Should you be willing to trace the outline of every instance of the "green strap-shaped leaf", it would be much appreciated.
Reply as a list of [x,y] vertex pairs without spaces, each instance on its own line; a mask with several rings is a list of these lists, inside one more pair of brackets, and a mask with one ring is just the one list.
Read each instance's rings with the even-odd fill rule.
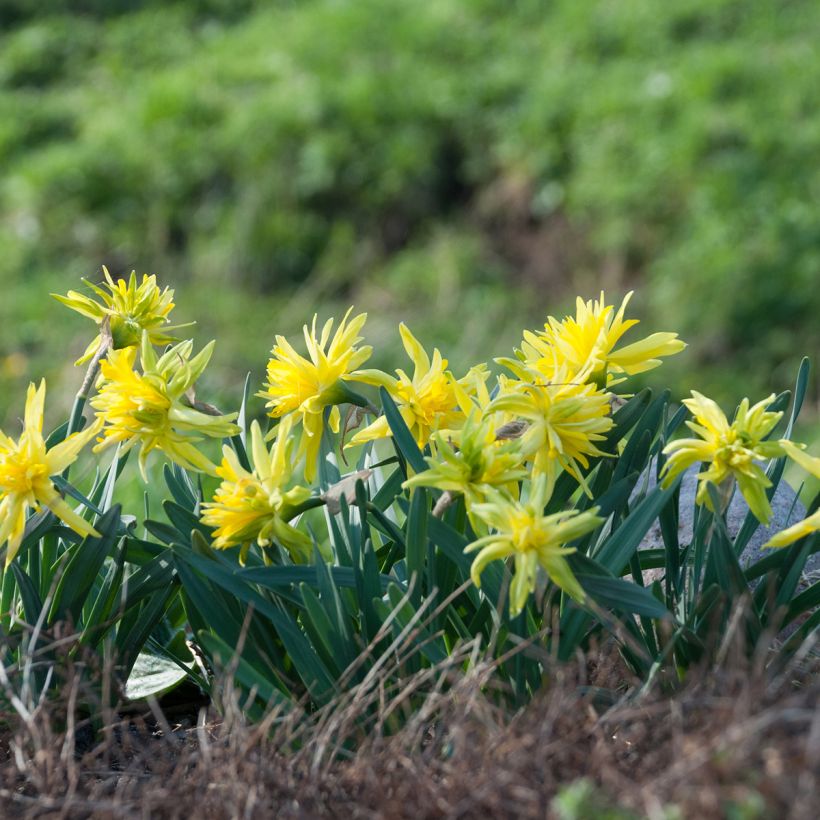
[[421,487],[415,487],[412,493],[409,511],[405,527],[406,537],[406,559],[408,580],[414,584],[411,594],[411,600],[414,606],[418,606],[421,600],[425,559],[427,554],[427,523],[429,515],[429,497],[427,491]]
[[165,500],[162,505],[169,519],[173,525],[184,538],[186,545],[190,540],[190,534],[192,530],[196,530],[202,533],[206,538],[210,539],[212,530],[200,522],[199,518],[191,511],[170,500]]
[[382,512],[388,508],[395,500],[396,496],[401,495],[404,478],[401,470],[395,469],[390,474],[372,498],[371,503],[374,508]]
[[37,622],[41,613],[43,605],[33,581],[29,575],[19,566],[18,562],[14,561],[10,566],[19,592],[27,625],[34,626]]
[[[80,643],[95,645],[112,625],[109,619],[116,603],[122,594],[122,580],[124,573],[124,567],[126,551],[124,539],[119,542],[97,596],[85,621],[82,634],[80,638]],[[122,609],[123,613],[128,605],[123,605]]]
[[115,505],[97,520],[95,527],[102,534],[98,537],[88,536],[76,547],[66,565],[56,589],[49,614],[49,624],[53,624],[56,620],[71,617],[75,625],[79,623],[81,613],[88,594],[106,558],[112,554],[118,535],[120,516],[120,505]]
[[173,586],[175,578],[175,570],[172,559],[172,554],[170,550],[166,550],[163,554],[158,555],[131,575],[128,579],[128,587],[125,607],[128,609],[137,604],[144,598],[160,589]]
[[620,576],[628,565],[631,558],[663,508],[670,500],[675,488],[680,483],[680,475],[670,488],[662,489],[658,486],[654,487],[604,543],[593,557],[616,576]]
[[[237,653],[236,647],[229,644],[219,636],[206,631],[197,632],[197,640],[210,656],[216,660],[221,669],[235,668],[235,676],[246,689],[256,691],[258,697],[268,706],[290,706],[292,702],[272,681],[270,677],[259,673],[255,668]],[[277,684],[282,685],[279,681],[274,679]]]
[[138,609],[134,608],[130,611],[139,613],[130,623],[129,628],[125,628],[125,620],[121,625],[115,642],[118,660],[123,677],[127,678],[136,659],[151,633],[162,618],[172,596],[177,592],[178,588],[173,586],[158,590],[146,598]]
[[407,462],[415,472],[419,473],[427,469],[427,465],[421,451],[418,446],[400,413],[393,399],[385,388],[381,386],[379,390],[384,413],[393,436],[396,447]]
[[[309,565],[295,565],[291,566],[273,566],[238,569],[235,573],[238,578],[273,590],[301,583],[307,583],[314,586],[318,585],[317,567]],[[348,588],[355,588],[356,584],[353,568],[345,567],[329,566],[325,564],[336,586]],[[388,584],[396,581],[385,575],[379,575],[379,584],[382,591],[387,589]]]
[[[186,550],[178,550],[177,555],[194,569],[235,597],[247,604],[252,604],[259,613],[270,621],[278,634],[304,683],[315,697],[323,699],[329,696],[334,686],[334,678],[321,662],[290,614],[283,609],[277,608],[262,596],[241,577],[213,561],[208,560]],[[181,576],[183,585],[186,577]]]
[[330,617],[316,594],[308,585],[303,583],[299,588],[302,598],[304,609],[301,620],[306,630],[311,637],[314,647],[328,668],[338,676],[342,672],[346,665],[341,645],[340,637],[335,629]]

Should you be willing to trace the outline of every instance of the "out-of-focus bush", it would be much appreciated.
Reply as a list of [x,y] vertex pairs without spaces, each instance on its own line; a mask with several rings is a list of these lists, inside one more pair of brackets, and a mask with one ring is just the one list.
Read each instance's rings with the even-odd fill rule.
[[[669,368],[696,367],[703,390],[728,399],[786,384],[799,356],[820,349],[820,210],[820,110],[816,105],[820,6],[807,0],[572,1],[441,0],[424,5],[392,0],[275,2],[25,2],[0,4],[0,280],[7,298],[0,301],[0,380],[29,379],[28,364],[40,371],[51,361],[56,307],[43,305],[39,323],[21,319],[46,286],[62,289],[106,263],[113,271],[149,270],[177,283],[183,312],[226,341],[218,358],[226,372],[260,365],[275,332],[288,332],[310,311],[354,301],[387,330],[400,315],[423,333],[452,342],[452,359],[466,364],[516,340],[513,328],[564,310],[568,293],[626,289],[640,281],[647,300],[638,307],[658,325],[679,327],[694,349]],[[452,327],[453,304],[473,307],[473,325]],[[254,321],[259,339],[230,333],[229,325]]]

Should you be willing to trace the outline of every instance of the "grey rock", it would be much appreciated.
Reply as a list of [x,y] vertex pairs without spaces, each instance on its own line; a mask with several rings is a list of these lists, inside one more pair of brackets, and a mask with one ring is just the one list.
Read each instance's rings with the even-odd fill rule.
[[[759,526],[755,531],[740,558],[741,565],[745,568],[772,553],[772,549],[762,547],[773,534],[805,518],[806,510],[794,491],[785,480],[781,480],[771,502],[773,514],[769,527]],[[684,474],[681,485],[679,512],[679,542],[683,547],[692,540],[697,482],[698,466],[693,466]],[[736,490],[727,512],[727,528],[733,538],[741,528],[749,509],[741,493]],[[663,548],[664,544],[657,520],[643,539],[638,549]],[[820,577],[820,552],[809,557],[803,572],[804,582],[814,575]],[[655,485],[655,463],[649,467],[649,487]],[[643,488],[643,482],[639,481],[636,492]]]

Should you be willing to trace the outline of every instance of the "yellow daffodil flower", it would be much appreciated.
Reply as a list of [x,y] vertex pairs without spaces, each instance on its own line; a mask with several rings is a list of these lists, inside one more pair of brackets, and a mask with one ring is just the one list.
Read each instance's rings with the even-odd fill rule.
[[[351,377],[364,383],[385,388],[395,400],[400,413],[419,447],[424,449],[432,432],[441,429],[459,429],[473,408],[470,397],[487,377],[487,371],[483,365],[474,368],[459,381],[446,369],[448,362],[435,347],[432,359],[406,325],[402,323],[399,328],[404,348],[414,365],[412,379],[401,369],[396,370],[398,379],[378,370],[358,370]],[[386,417],[382,416],[356,434],[346,446],[351,447],[369,441],[392,436]]]
[[28,387],[23,431],[17,443],[0,431],[0,544],[7,541],[6,566],[13,560],[20,548],[25,528],[27,510],[45,506],[76,532],[84,536],[100,534],[68,505],[57,490],[50,477],[61,473],[74,462],[82,449],[99,430],[99,424],[92,425],[84,431],[76,433],[48,450],[42,433],[46,386],[43,379],[37,389],[32,382]]
[[468,546],[466,551],[478,551],[471,568],[471,577],[476,586],[480,586],[481,574],[486,565],[495,560],[514,556],[515,570],[510,589],[510,615],[515,616],[522,610],[530,593],[535,589],[537,568],[541,566],[552,581],[574,599],[581,602],[585,600],[584,592],[571,570],[564,556],[576,550],[564,545],[596,529],[604,520],[596,514],[597,507],[587,511],[567,510],[544,516],[544,508],[549,497],[546,476],[540,476],[531,483],[529,499],[524,503],[513,500],[494,490],[490,490],[490,501],[473,506],[473,512],[496,531],[479,539]]
[[278,424],[276,439],[268,452],[258,421],[251,424],[251,456],[253,467],[251,473],[242,467],[233,449],[226,444],[223,448],[223,460],[216,472],[222,480],[214,495],[212,502],[203,504],[202,523],[215,528],[213,547],[222,549],[242,545],[240,559],[242,563],[253,540],[264,548],[276,540],[285,547],[296,561],[305,562],[311,557],[312,540],[287,522],[300,512],[303,504],[311,497],[311,490],[298,486],[285,490],[292,477],[291,442],[293,416],[287,416]]
[[[152,344],[161,345],[177,341],[168,331],[177,330],[190,325],[168,326],[168,315],[174,307],[173,296],[175,292],[167,287],[160,291],[155,276],[143,275],[142,281],[138,286],[135,272],[132,272],[127,283],[122,278],[115,281],[103,265],[104,287],[100,287],[87,280],[83,280],[102,301],[98,301],[72,290],[65,296],[52,293],[53,297],[70,308],[94,320],[99,325],[108,317],[114,349],[140,345],[143,331],[147,331]],[[91,359],[99,347],[102,337],[98,335],[89,345],[83,355],[75,364],[81,364]]]
[[[784,547],[820,529],[820,508],[806,518],[774,535],[764,546],[769,547]],[[784,439],[779,442],[786,455],[809,473],[815,477],[820,479],[820,458],[810,456],[792,442]]]
[[139,465],[142,476],[147,481],[145,465],[148,454],[155,449],[163,451],[171,460],[184,468],[215,474],[216,466],[193,445],[205,437],[220,438],[235,435],[240,430],[233,422],[237,414],[213,415],[199,411],[190,406],[189,397],[194,384],[204,370],[213,352],[214,341],[192,358],[192,342],[188,341],[176,345],[157,359],[147,330],[143,335],[140,353],[142,374],[134,369],[136,348],[112,350],[101,364],[98,394],[90,399],[99,419],[104,422],[103,437],[94,452],[118,443],[124,443],[123,451],[140,444]]
[[325,407],[331,407],[328,423],[333,433],[338,433],[340,425],[339,404],[349,402],[360,405],[366,404],[365,400],[347,387],[344,381],[351,378],[351,371],[363,364],[372,354],[371,346],[356,347],[362,338],[358,334],[368,317],[363,312],[347,322],[352,308],[345,315],[331,340],[333,319],[328,320],[317,338],[316,315],[310,330],[304,325],[304,333],[309,359],[297,353],[285,337],[278,335],[267,368],[267,384],[259,396],[267,400],[268,414],[277,419],[293,412],[302,420],[303,432],[297,457],[305,456],[305,480],[311,483],[315,476],[324,423],[323,416]]
[[432,456],[426,458],[429,468],[404,482],[404,488],[420,486],[431,487],[453,493],[463,494],[469,509],[476,503],[484,501],[489,488],[504,489],[527,477],[530,473],[522,466],[525,459],[518,440],[498,440],[493,416],[481,417],[477,411],[470,414],[461,431],[441,431],[433,433],[431,437]]
[[542,332],[525,331],[519,358],[530,368],[537,372],[547,382],[558,381],[558,371],[567,371],[573,379],[581,373],[603,387],[623,381],[617,374],[631,375],[649,370],[661,364],[661,357],[672,355],[683,350],[687,346],[674,333],[664,332],[652,334],[644,339],[614,350],[621,337],[639,320],[624,320],[624,312],[633,292],[627,294],[616,313],[613,305],[607,305],[602,291],[598,301],[577,299],[575,317],[566,316],[563,322],[549,316]]
[[696,391],[692,391],[692,398],[682,401],[694,416],[695,421],[686,421],[687,426],[699,437],[674,440],[665,447],[664,452],[669,458],[664,467],[662,486],[668,487],[674,478],[694,463],[705,462],[709,464],[708,468],[699,474],[696,502],[714,511],[707,486],[711,482],[726,495],[731,489],[731,479],[735,480],[750,509],[757,519],[765,524],[771,518],[771,507],[764,491],[772,484],[757,461],[783,456],[785,452],[782,441],[763,441],[780,420],[782,413],[765,410],[775,398],[774,394],[750,407],[748,398],[743,399],[731,424],[716,403]]
[[606,455],[596,445],[613,426],[608,395],[598,390],[594,385],[583,381],[573,382],[566,370],[559,370],[557,382],[542,385],[508,382],[506,390],[494,399],[487,408],[489,412],[502,411],[528,423],[520,438],[522,451],[533,460],[533,475],[546,475],[549,495],[562,468],[570,473],[589,494],[581,468],[589,467],[589,457]]

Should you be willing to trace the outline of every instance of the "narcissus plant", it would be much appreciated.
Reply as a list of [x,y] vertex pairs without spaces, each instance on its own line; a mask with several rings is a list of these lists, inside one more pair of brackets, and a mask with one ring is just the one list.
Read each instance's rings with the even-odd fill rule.
[[43,379],[39,386],[29,385],[26,402],[23,432],[16,442],[0,430],[0,544],[7,541],[6,567],[12,562],[19,550],[25,529],[27,510],[46,507],[73,530],[82,535],[98,535],[93,526],[72,509],[54,485],[51,476],[59,475],[74,462],[83,448],[99,431],[101,423],[97,422],[81,432],[76,433],[48,449],[42,433],[46,385]]

